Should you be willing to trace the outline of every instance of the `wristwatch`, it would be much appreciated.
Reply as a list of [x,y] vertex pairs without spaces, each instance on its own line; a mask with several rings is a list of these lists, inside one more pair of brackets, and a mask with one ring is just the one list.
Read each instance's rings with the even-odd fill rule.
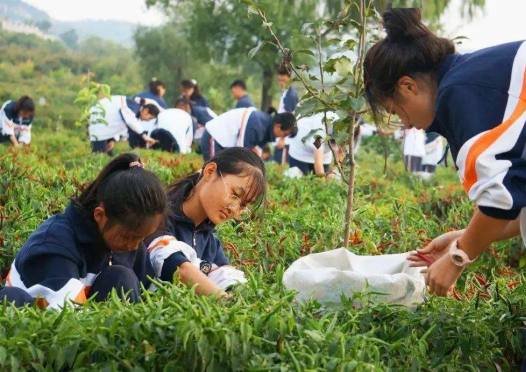
[[475,261],[470,259],[466,252],[459,248],[458,243],[459,239],[456,239],[450,244],[449,249],[449,256],[455,265],[460,267],[464,267],[470,264]]

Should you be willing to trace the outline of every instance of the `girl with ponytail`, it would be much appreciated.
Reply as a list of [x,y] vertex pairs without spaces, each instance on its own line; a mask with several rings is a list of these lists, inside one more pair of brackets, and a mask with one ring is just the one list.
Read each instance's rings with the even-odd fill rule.
[[220,242],[215,233],[215,226],[229,220],[249,216],[252,210],[258,207],[264,199],[266,191],[266,178],[264,165],[261,159],[248,149],[236,147],[223,150],[205,164],[200,172],[191,175],[175,183],[168,188],[168,196],[170,207],[169,216],[163,228],[146,240],[151,261],[156,271],[155,274],[163,280],[171,281],[176,277],[190,286],[197,284],[196,293],[207,295],[222,295],[231,285],[244,282],[243,273],[231,267]]
[[429,245],[410,256],[413,266],[427,266],[426,277],[431,293],[445,296],[466,267],[495,242],[526,233],[526,159],[524,152],[526,140],[526,42],[520,41],[499,45],[467,54],[457,54],[453,43],[432,33],[423,23],[418,9],[391,9],[383,15],[386,37],[371,48],[365,57],[364,74],[368,102],[378,118],[381,112],[397,115],[407,128],[416,128],[438,133],[447,139],[458,170],[460,180],[467,194],[477,207],[466,229],[446,233],[433,240]]
[[6,299],[20,305],[36,303],[41,307],[60,308],[67,302],[82,304],[89,297],[94,296],[95,300],[105,300],[113,289],[133,302],[138,301],[140,282],[148,286],[148,276],[154,277],[154,273],[142,242],[144,238],[156,231],[165,218],[167,207],[167,198],[159,179],[151,172],[144,169],[141,159],[135,154],[127,153],[114,158],[78,197],[73,198],[64,212],[49,218],[32,234],[17,254],[8,274],[5,288],[0,290],[0,300]]

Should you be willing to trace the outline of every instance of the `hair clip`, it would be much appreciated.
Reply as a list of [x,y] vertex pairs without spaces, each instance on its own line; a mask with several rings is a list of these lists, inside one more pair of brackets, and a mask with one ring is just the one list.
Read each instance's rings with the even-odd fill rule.
[[135,167],[144,168],[144,166],[142,162],[140,161],[134,161],[130,163],[129,166],[131,168]]
[[195,79],[191,79],[191,81],[193,85],[197,85],[197,81]]

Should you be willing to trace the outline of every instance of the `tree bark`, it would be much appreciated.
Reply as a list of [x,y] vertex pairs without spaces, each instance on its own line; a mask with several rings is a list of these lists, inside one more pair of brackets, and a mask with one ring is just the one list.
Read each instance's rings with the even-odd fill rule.
[[272,103],[272,98],[270,94],[273,82],[274,74],[273,69],[269,68],[263,68],[262,78],[261,105],[261,110],[266,112]]

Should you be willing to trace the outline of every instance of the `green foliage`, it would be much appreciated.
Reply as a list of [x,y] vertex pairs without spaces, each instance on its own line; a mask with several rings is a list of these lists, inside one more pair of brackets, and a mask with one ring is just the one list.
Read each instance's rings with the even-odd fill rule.
[[142,88],[139,78],[138,67],[134,62],[130,51],[109,42],[94,38],[81,42],[76,51],[67,50],[60,42],[42,40],[32,35],[5,32],[0,30],[0,52],[2,56],[0,63],[0,102],[10,99],[18,99],[21,95],[28,94],[35,100],[37,107],[35,126],[59,130],[65,127],[73,127],[80,117],[80,109],[73,104],[77,93],[83,86],[83,79],[88,73],[99,82],[111,85],[115,94],[134,94]]
[[[465,273],[458,287],[461,300],[432,298],[412,312],[400,307],[370,304],[363,294],[364,307],[356,310],[348,300],[339,308],[324,308],[315,303],[297,304],[281,283],[283,272],[299,256],[340,246],[342,217],[346,192],[344,185],[312,177],[294,180],[283,179],[281,167],[269,166],[269,196],[266,207],[258,212],[254,221],[220,226],[219,233],[231,261],[247,273],[249,283],[235,291],[232,300],[222,301],[195,296],[192,291],[175,284],[163,284],[158,292],[146,294],[143,302],[136,305],[124,304],[117,300],[59,312],[26,309],[20,310],[0,305],[0,370],[11,370],[219,370],[467,370],[516,369],[524,350],[522,343],[522,321],[526,315],[526,288],[523,274],[516,268],[522,256],[519,241],[500,243]],[[439,168],[437,178],[426,184],[403,171],[398,143],[387,143],[390,163],[386,175],[382,173],[384,144],[379,136],[364,141],[359,154],[354,231],[350,250],[360,254],[400,253],[421,246],[429,239],[446,230],[464,227],[473,208],[462,191],[452,169]],[[62,210],[81,185],[93,179],[109,158],[89,153],[89,145],[78,131],[65,131],[59,134],[36,129],[31,149],[14,150],[0,145],[0,267],[7,266],[30,233],[47,217]],[[143,150],[139,153],[149,167],[166,183],[201,167],[201,158],[194,154],[185,156]],[[119,143],[118,152],[128,149]]]

